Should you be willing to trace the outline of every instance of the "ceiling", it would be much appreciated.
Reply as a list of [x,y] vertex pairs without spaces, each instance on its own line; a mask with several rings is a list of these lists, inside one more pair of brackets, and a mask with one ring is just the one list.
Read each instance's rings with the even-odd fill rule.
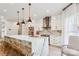
[[[39,20],[46,16],[52,16],[56,15],[60,13],[64,7],[65,7],[70,3],[32,3],[31,10],[31,15],[32,19],[36,19]],[[26,21],[28,18],[28,4],[26,3],[27,4],[23,3],[25,4],[21,3],[0,3],[0,17],[2,18],[6,18],[4,19],[10,20],[17,21],[17,12],[19,9],[20,13],[20,20],[22,20],[22,12],[21,8],[25,8],[24,13],[25,11],[25,16],[24,17]]]

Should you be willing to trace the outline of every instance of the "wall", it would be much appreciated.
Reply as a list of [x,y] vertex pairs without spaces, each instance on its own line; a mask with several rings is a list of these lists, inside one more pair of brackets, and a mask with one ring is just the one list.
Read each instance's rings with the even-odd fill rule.
[[18,33],[18,25],[17,27],[16,22],[11,21],[7,21],[6,25],[7,23],[6,28],[7,28],[6,31],[7,33],[5,34],[10,35],[17,35]]
[[[43,20],[41,19],[32,19],[32,24],[30,25],[34,26],[34,35],[36,35],[36,31],[40,31],[43,30],[42,27],[43,22],[42,24]],[[25,25],[22,25],[22,33],[23,35],[27,35],[28,33],[28,29],[29,23],[28,25],[27,21]]]
[[[75,3],[69,7],[65,10],[63,11],[58,15],[52,17],[52,23],[51,21],[52,26],[52,30],[58,30],[56,29],[60,30],[59,29],[63,31],[62,33],[63,39],[64,40],[58,40],[61,41],[63,41],[64,44],[68,44],[69,36],[72,35],[78,35],[79,37],[79,4],[75,4]],[[55,38],[52,40],[55,40],[51,42],[53,42],[59,41],[57,40]]]
[[1,37],[1,18],[0,20],[0,39]]
[[74,35],[76,31],[77,27],[76,29],[76,4],[74,4],[72,5],[66,9],[66,10],[62,12],[62,19],[64,19],[64,25],[63,23],[64,27],[64,44],[68,44],[69,37],[70,35]]
[[0,27],[1,29],[0,30],[1,34],[0,32],[1,38],[5,37],[3,36],[6,35],[6,26],[5,26],[7,21],[6,20],[5,18],[1,18],[0,23],[1,24]]
[[76,10],[77,8],[76,13],[76,21],[77,19],[76,24],[77,30],[76,31],[76,35],[78,35],[79,37],[79,3],[76,4]]
[[62,16],[63,15],[59,14],[55,16],[52,16],[51,21],[51,30],[62,30],[63,28],[63,23]]
[[[17,26],[15,21],[7,21],[4,23],[6,23],[5,27],[8,28],[4,31],[8,32],[5,34],[10,35],[17,35],[18,33],[18,26]],[[36,31],[43,30],[42,27],[42,21],[44,20],[40,19],[38,20],[32,20],[32,24],[34,27],[34,32],[35,30],[34,34],[36,35]],[[27,23],[25,24],[23,24],[22,27],[22,33],[23,35],[27,35],[28,33],[28,25],[30,24]]]

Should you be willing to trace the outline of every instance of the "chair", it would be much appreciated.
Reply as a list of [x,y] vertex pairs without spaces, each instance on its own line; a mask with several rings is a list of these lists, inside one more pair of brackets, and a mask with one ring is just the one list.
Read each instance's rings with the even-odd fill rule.
[[68,45],[63,45],[61,51],[61,56],[65,55],[68,56],[79,56],[79,36],[70,36],[69,39]]

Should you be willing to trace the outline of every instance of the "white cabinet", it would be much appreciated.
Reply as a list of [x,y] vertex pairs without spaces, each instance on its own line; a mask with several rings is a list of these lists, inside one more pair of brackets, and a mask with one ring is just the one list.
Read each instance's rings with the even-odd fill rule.
[[54,36],[50,36],[50,44],[53,45],[62,45],[63,43],[63,38],[60,36],[56,37]]
[[51,30],[62,30],[63,20],[62,22],[61,15],[58,15],[51,18]]
[[[63,26],[63,21],[61,17],[62,17],[61,13],[60,15],[55,16],[50,19],[52,19],[51,22],[51,30],[53,31],[54,29],[54,32],[50,37],[50,44],[53,45],[59,45],[63,44],[62,34]],[[61,32],[61,36],[57,36],[59,35],[55,32],[57,29],[57,31],[60,30]],[[54,35],[55,34],[56,34],[58,35]]]
[[57,23],[56,25],[57,21],[56,23],[56,19],[57,18],[53,17],[51,19],[51,30],[56,30],[56,29]]

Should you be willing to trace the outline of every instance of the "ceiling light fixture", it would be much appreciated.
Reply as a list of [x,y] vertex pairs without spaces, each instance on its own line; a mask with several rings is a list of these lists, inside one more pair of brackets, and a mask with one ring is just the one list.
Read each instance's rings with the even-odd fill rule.
[[3,17],[5,16],[0,16],[1,19],[5,18]]
[[29,5],[29,17],[28,22],[32,22],[30,14],[30,11],[31,3],[27,4]]
[[35,17],[38,15],[34,14]]
[[24,17],[24,8],[22,8],[23,19],[21,23],[24,24],[25,24]]
[[17,11],[18,19],[17,25],[20,25],[19,20],[19,11]]
[[3,9],[3,12],[7,12],[7,9]]
[[47,13],[51,12],[47,9],[46,12]]

